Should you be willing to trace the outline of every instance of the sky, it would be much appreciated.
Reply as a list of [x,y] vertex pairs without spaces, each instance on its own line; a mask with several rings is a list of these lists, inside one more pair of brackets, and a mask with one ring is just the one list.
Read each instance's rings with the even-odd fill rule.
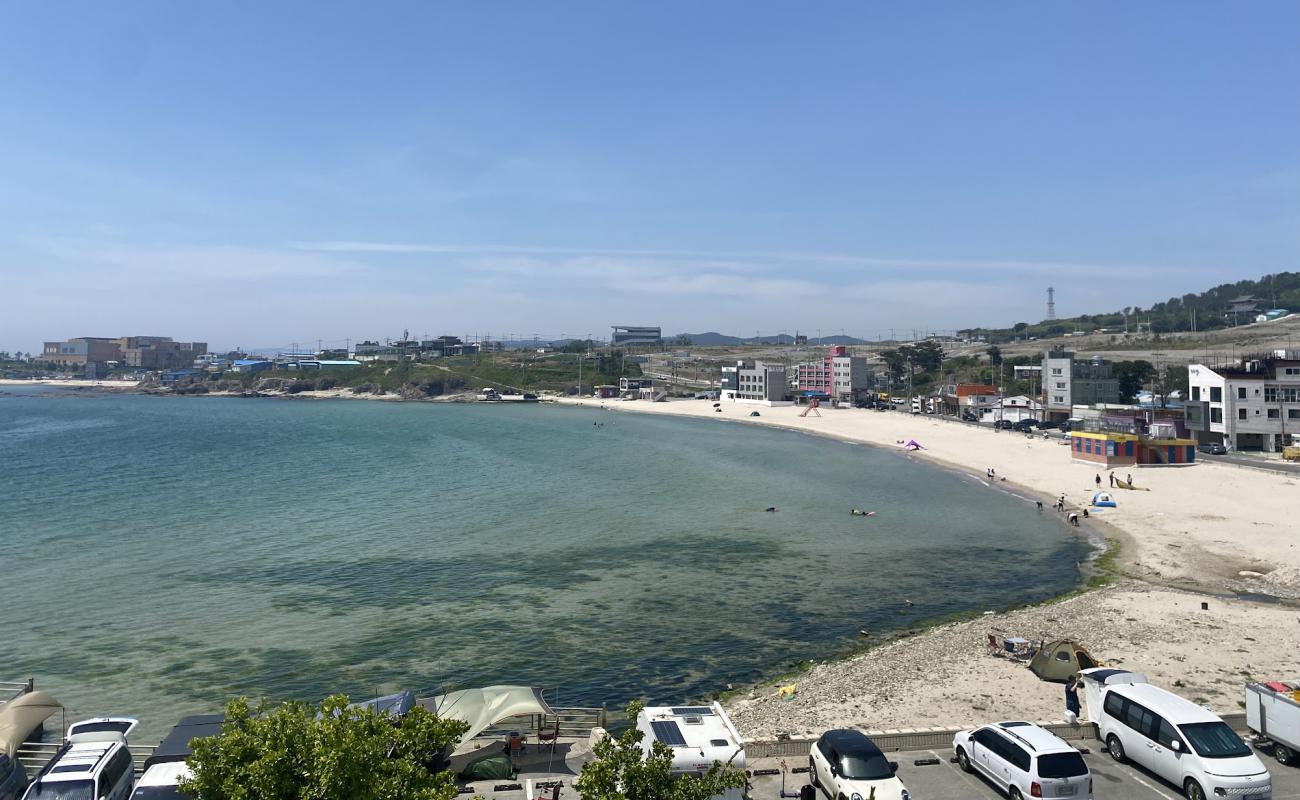
[[611,324],[661,325],[665,332],[844,332],[868,338],[1045,319],[1046,287],[1055,286],[1058,316],[1110,311],[1300,266],[1300,2],[1140,2],[584,2],[38,2],[0,2],[0,350],[39,350],[42,341],[78,336],[160,335],[251,348],[429,334],[510,337],[608,336]]

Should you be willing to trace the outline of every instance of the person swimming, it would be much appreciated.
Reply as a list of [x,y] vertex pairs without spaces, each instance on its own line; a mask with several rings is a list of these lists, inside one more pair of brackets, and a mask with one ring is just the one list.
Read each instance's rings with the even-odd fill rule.
[[774,507],[767,507],[764,512],[777,512],[778,510],[777,508],[773,506]]

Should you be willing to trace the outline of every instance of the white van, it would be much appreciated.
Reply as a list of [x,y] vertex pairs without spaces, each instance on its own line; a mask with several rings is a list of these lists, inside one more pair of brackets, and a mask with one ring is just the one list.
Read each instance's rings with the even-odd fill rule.
[[1226,796],[1246,800],[1272,800],[1271,776],[1252,750],[1220,717],[1166,690],[1147,684],[1143,676],[1114,669],[1097,668],[1082,671],[1089,717],[1098,727],[1098,735],[1115,761],[1131,760],[1180,788],[1189,800]]

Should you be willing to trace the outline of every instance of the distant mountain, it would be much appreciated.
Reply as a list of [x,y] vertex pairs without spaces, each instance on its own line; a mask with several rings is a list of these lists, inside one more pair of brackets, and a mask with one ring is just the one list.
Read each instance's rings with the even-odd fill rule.
[[[714,332],[680,334],[665,337],[665,343],[671,343],[679,336],[687,337],[693,346],[704,347],[758,345],[794,345],[794,337],[787,334],[753,337],[737,337]],[[868,341],[850,336],[826,336],[824,337],[809,337],[808,345],[866,345]]]

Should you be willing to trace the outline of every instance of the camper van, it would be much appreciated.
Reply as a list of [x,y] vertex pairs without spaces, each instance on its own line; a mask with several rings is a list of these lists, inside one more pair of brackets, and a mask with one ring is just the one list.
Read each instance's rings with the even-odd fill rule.
[[[656,740],[672,750],[672,774],[677,775],[699,775],[705,773],[716,761],[744,771],[745,759],[743,739],[720,705],[715,702],[710,706],[646,707],[637,715],[636,726],[644,735],[642,742],[647,754]],[[742,800],[742,789],[736,787],[716,796],[711,800]]]
[[1147,683],[1145,676],[1114,669],[1096,668],[1082,671],[1088,717],[1097,725],[1098,735],[1116,762],[1131,760],[1179,788],[1189,800],[1228,796],[1253,800],[1271,800],[1271,775],[1248,745],[1219,716],[1172,693]]

